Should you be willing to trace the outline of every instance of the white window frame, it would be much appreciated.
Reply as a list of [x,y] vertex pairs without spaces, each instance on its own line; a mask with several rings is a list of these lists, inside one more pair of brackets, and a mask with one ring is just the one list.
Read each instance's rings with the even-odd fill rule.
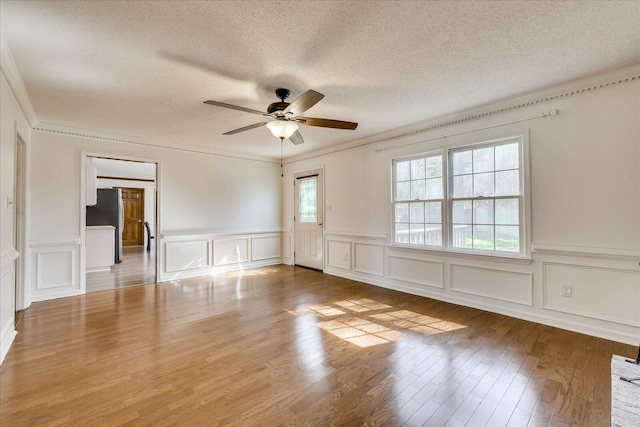
[[[392,158],[391,179],[391,246],[396,247],[464,255],[476,255],[484,257],[497,258],[523,259],[530,260],[531,233],[530,180],[529,147],[528,132],[503,137],[488,139],[477,142],[457,144],[446,148],[400,157]],[[452,156],[454,152],[480,148],[484,146],[493,146],[506,144],[512,142],[519,142],[520,177],[520,194],[518,198],[520,206],[519,218],[520,244],[519,252],[515,252],[453,247],[452,237],[453,233],[453,179]],[[405,243],[397,243],[395,231],[395,204],[403,201],[396,201],[396,163],[404,161],[427,157],[431,157],[436,155],[442,155],[443,179],[442,229],[443,246],[433,246]],[[486,198],[495,200],[502,196],[492,196]],[[508,198],[517,198],[512,195]],[[475,197],[465,199],[476,199]]]

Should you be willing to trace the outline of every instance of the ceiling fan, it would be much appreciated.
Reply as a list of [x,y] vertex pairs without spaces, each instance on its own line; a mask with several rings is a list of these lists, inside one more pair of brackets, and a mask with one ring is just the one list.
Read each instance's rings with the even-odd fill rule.
[[282,101],[269,104],[266,113],[252,109],[216,101],[209,100],[204,102],[206,104],[246,112],[271,118],[265,121],[226,132],[222,135],[231,135],[263,126],[267,126],[274,136],[283,140],[288,137],[294,144],[302,144],[304,140],[298,129],[298,124],[330,128],[354,130],[359,123],[328,119],[305,117],[299,116],[320,101],[325,95],[313,90],[309,90],[290,103],[285,101],[291,93],[288,89],[280,88],[275,90],[276,96]]

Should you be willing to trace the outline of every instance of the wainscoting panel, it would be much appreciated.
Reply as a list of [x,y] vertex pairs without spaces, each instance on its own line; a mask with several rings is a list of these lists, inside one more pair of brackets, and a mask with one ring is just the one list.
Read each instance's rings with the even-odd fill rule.
[[214,240],[214,266],[219,266],[233,264],[237,264],[249,261],[249,238],[239,238],[237,239],[218,239]]
[[[543,271],[543,308],[548,309],[638,327],[640,326],[640,275],[639,271],[559,263],[544,262],[542,267]],[[571,297],[561,297],[563,286],[571,286]]]
[[388,256],[388,276],[391,279],[438,288],[443,288],[444,284],[444,268],[442,262],[431,261],[419,259],[396,256]]
[[281,255],[281,238],[279,234],[271,236],[253,237],[251,240],[251,257],[252,261],[264,260],[266,259],[279,258]]
[[486,297],[499,300],[532,306],[533,285],[532,274],[494,269],[493,268],[479,267],[450,263],[450,286],[453,291]]
[[167,242],[165,246],[165,271],[169,273],[173,272],[198,269],[206,268],[210,266],[210,240],[197,240],[192,241]]
[[327,240],[327,266],[341,268],[339,269],[351,270],[351,242],[334,240]]
[[32,289],[32,301],[40,301],[60,297],[76,295],[81,293],[79,276],[80,272],[79,261],[79,242],[59,243],[32,244],[33,267],[34,271],[33,277],[34,281]]
[[0,279],[0,364],[2,363],[16,335],[14,320],[14,315],[15,309],[14,305],[15,297],[14,293],[15,287],[15,261],[20,254],[13,249],[0,257],[0,270],[1,274]]
[[384,246],[382,245],[367,244],[361,243],[354,243],[354,270],[358,272],[380,276],[384,276]]
[[290,232],[284,232],[281,239],[282,241],[282,258],[285,260],[289,260],[289,262],[292,262],[291,257],[292,259],[292,233]]

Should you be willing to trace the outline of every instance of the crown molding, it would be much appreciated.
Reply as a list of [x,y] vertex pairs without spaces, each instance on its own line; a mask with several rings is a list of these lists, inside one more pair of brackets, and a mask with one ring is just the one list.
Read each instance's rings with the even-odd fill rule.
[[0,71],[7,82],[26,118],[29,124],[33,129],[38,123],[38,119],[21,77],[16,66],[5,38],[0,30]]
[[285,160],[286,164],[309,159],[374,144],[389,142],[399,139],[413,136],[418,137],[427,132],[494,116],[499,114],[539,105],[552,101],[562,100],[634,82],[640,82],[640,64],[636,64],[624,68],[601,74],[568,82],[520,96],[506,99],[467,109],[451,114],[426,120],[366,137],[337,146],[295,156]]
[[33,128],[33,131],[77,137],[98,140],[108,142],[141,146],[150,148],[176,151],[188,153],[214,156],[266,163],[279,164],[280,160],[275,160],[271,158],[257,156],[245,155],[236,153],[177,144],[168,142],[135,137],[90,130],[58,125],[47,123],[39,123],[38,126]]

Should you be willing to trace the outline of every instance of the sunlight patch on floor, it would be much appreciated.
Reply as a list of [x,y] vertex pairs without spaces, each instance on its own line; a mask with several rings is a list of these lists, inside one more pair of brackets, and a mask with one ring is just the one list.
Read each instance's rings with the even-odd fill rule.
[[[466,328],[466,326],[449,321],[415,312],[401,309],[369,299],[345,300],[338,301],[331,304],[316,304],[299,307],[294,310],[284,309],[288,314],[297,315],[303,313],[311,313],[321,318],[333,317],[333,319],[325,320],[316,323],[315,326],[334,336],[363,348],[397,341],[405,336],[404,332],[418,333],[427,336]],[[352,311],[354,316],[347,313]]]

